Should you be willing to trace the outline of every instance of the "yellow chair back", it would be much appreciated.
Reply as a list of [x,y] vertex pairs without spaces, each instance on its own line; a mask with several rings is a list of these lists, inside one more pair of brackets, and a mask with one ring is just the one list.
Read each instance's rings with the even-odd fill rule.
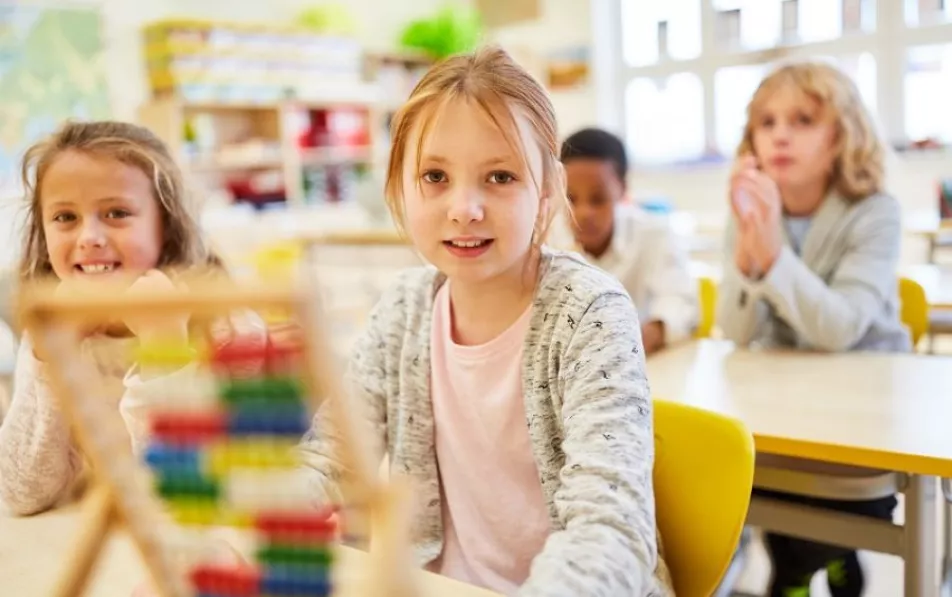
[[717,298],[717,285],[714,279],[706,276],[698,277],[699,316],[700,314],[698,325],[695,334],[697,338],[707,338],[711,337],[715,323],[715,318]]
[[929,326],[929,307],[923,287],[913,279],[902,276],[899,280],[900,316],[902,322],[910,331],[913,347],[917,345],[920,338],[928,332]]
[[[257,250],[252,257],[255,270],[261,280],[283,283],[293,279],[297,270],[301,266],[303,250],[299,243],[285,242],[265,246]],[[287,323],[292,315],[282,310],[271,310],[261,313],[267,324],[271,326]]]
[[752,436],[742,423],[726,416],[678,403],[656,400],[654,406],[655,461],[653,475],[657,520],[665,561],[671,573],[676,595],[680,597],[711,597],[730,564],[738,545],[749,507],[754,475],[754,446]]
[[279,280],[286,280],[292,278],[296,269],[301,265],[303,250],[299,243],[285,242],[265,246],[257,250],[252,258],[256,272],[262,279]]

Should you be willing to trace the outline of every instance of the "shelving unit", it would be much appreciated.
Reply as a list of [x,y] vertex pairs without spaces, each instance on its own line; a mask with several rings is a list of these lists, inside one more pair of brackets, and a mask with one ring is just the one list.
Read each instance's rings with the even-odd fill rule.
[[302,29],[213,22],[171,20],[152,24],[145,29],[145,53],[153,97],[139,110],[139,122],[157,133],[167,143],[191,182],[206,195],[217,194],[231,202],[247,202],[261,208],[274,204],[295,205],[352,204],[361,192],[375,192],[361,184],[379,184],[373,174],[383,171],[389,147],[390,119],[432,60],[423,56],[395,54],[364,54],[353,40],[322,37]]
[[356,183],[352,178],[380,166],[383,153],[374,124],[378,119],[376,102],[302,102],[292,100],[259,104],[190,102],[174,97],[152,99],[140,109],[139,122],[161,136],[190,179],[201,187],[226,189],[235,201],[252,203],[258,206],[283,202],[296,205],[346,202],[350,200],[348,187]]

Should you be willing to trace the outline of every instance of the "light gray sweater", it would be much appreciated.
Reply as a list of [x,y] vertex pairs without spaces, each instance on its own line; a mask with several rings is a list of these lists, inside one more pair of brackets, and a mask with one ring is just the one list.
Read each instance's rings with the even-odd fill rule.
[[[618,282],[574,255],[545,251],[523,351],[523,390],[528,427],[553,530],[540,554],[534,559],[529,578],[517,594],[521,597],[659,597],[673,595],[665,565],[659,554],[652,479],[653,453],[652,407],[637,317],[630,298]],[[431,267],[406,271],[373,309],[366,330],[356,345],[347,380],[354,396],[366,412],[376,457],[389,452],[391,473],[407,476],[415,483],[412,534],[418,563],[425,566],[442,552],[441,486],[434,444],[434,424],[430,392],[430,330],[434,296],[446,278]],[[303,443],[304,456],[323,500],[341,499],[337,482],[344,473],[336,452],[335,435],[319,412],[313,429]]]
[[910,338],[900,320],[897,275],[901,239],[900,208],[895,198],[880,193],[852,203],[835,195],[828,196],[814,215],[797,256],[786,233],[780,255],[769,272],[760,280],[750,280],[739,271],[734,262],[735,222],[729,222],[724,248],[724,274],[718,290],[717,323],[727,339],[743,346],[756,344],[767,347],[783,347],[834,352],[851,351],[910,351]]

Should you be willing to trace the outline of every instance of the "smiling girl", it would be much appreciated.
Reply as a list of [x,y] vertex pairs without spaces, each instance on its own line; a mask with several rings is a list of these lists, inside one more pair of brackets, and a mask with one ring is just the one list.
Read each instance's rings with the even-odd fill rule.
[[[165,146],[147,129],[121,122],[69,123],[27,151],[22,168],[28,209],[19,271],[22,282],[46,278],[58,280],[57,293],[68,293],[77,288],[109,281],[125,287],[127,295],[152,294],[173,288],[173,281],[162,271],[219,264],[203,242],[197,222],[187,208],[182,176]],[[13,514],[32,514],[51,507],[67,495],[84,467],[84,457],[72,440],[66,419],[60,412],[48,380],[48,364],[42,354],[37,354],[27,333],[21,343],[17,358],[12,402],[0,429],[0,500]],[[84,359],[103,390],[102,399],[116,405],[130,431],[131,449],[143,444],[149,413],[174,396],[174,389],[190,383],[195,369],[190,365],[164,376],[141,369],[129,359],[135,342],[189,342],[189,317],[162,318],[136,318],[84,329],[79,358]],[[266,331],[259,318],[235,315],[215,339],[223,343],[235,334],[250,342],[266,342]]]
[[[509,595],[549,597],[590,595],[663,596],[672,592],[658,547],[652,479],[653,459],[652,409],[638,319],[630,298],[618,282],[571,254],[549,251],[543,244],[553,211],[566,202],[554,109],[543,88],[502,50],[492,48],[446,60],[429,70],[395,118],[386,196],[391,210],[431,266],[407,271],[374,309],[350,364],[351,389],[368,412],[368,433],[381,457],[387,450],[392,474],[408,476],[416,486],[412,533],[417,561],[430,570]],[[319,413],[304,446],[318,499],[338,501],[343,471],[334,432]]]

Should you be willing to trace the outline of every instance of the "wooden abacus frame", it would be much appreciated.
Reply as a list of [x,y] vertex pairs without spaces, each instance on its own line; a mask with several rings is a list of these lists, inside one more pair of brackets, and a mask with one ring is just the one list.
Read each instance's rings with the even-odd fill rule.
[[[71,561],[57,584],[56,597],[81,596],[110,531],[123,526],[129,530],[157,590],[162,597],[191,597],[183,571],[176,567],[167,548],[154,533],[161,525],[161,505],[148,484],[138,482],[135,473],[144,469],[129,450],[111,450],[102,443],[116,437],[129,438],[116,411],[89,413],[91,406],[105,403],[86,393],[93,385],[78,358],[80,325],[117,321],[129,316],[152,316],[186,312],[194,320],[217,318],[237,309],[251,309],[261,312],[280,310],[291,313],[304,330],[302,377],[312,413],[316,413],[319,400],[330,406],[320,414],[331,418],[341,438],[339,457],[349,476],[342,488],[346,500],[359,506],[347,514],[355,516],[354,527],[373,533],[370,567],[361,595],[407,597],[417,594],[410,571],[405,487],[392,481],[384,485],[377,474],[378,466],[359,430],[357,419],[339,382],[331,352],[322,332],[325,328],[315,285],[303,283],[282,288],[241,285],[218,274],[175,277],[181,284],[176,291],[153,296],[132,298],[123,295],[122,287],[100,284],[97,289],[67,296],[56,295],[54,286],[39,282],[22,288],[17,311],[37,350],[48,358],[51,385],[80,449],[92,464],[93,477],[82,514],[83,524]],[[95,435],[89,426],[93,419],[97,425]]]

